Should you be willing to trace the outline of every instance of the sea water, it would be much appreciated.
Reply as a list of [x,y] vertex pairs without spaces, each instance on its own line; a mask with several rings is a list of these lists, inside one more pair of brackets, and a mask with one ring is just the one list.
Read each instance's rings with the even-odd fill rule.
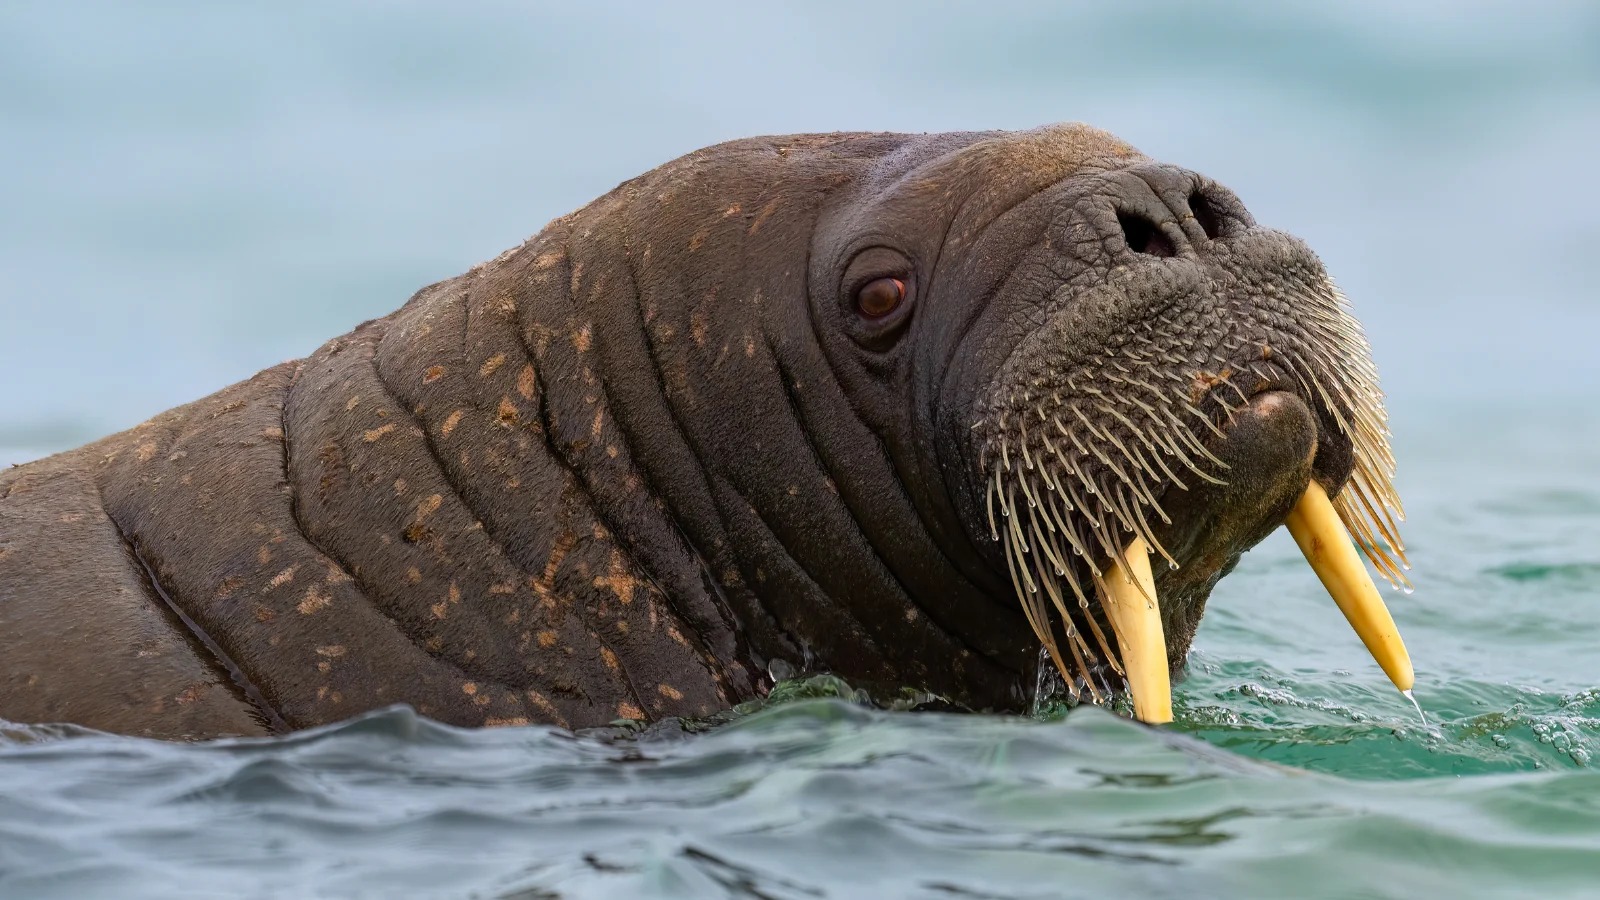
[[1086,119],[1234,186],[1261,219],[1303,235],[1323,256],[1367,325],[1391,401],[1415,593],[1384,592],[1416,665],[1418,711],[1386,681],[1282,532],[1251,552],[1213,594],[1166,728],[1148,728],[1093,706],[1013,717],[886,709],[837,678],[803,678],[720,720],[573,734],[543,727],[455,730],[398,707],[317,731],[266,740],[175,745],[30,724],[0,728],[0,897],[747,897],[1586,897],[1600,895],[1600,398],[1593,275],[1600,133],[1600,17],[1590,4],[1155,4],[1049,9],[1035,3],[830,5],[695,13],[621,4],[148,4],[18,2],[0,13],[0,462],[17,462],[77,444],[218,388],[395,307],[417,286],[457,273],[646,167],[708,142],[748,134],[835,128],[950,129]]

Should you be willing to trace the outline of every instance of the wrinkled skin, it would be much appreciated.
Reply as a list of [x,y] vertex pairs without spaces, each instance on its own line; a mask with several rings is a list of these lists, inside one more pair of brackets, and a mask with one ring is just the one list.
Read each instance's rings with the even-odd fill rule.
[[[1196,174],[1153,162],[1109,135],[1077,125],[1021,133],[812,135],[744,140],[699,151],[632,180],[493,261],[421,291],[393,315],[364,324],[313,353],[93,444],[0,473],[0,716],[172,738],[261,733],[314,726],[402,700],[435,718],[464,725],[545,722],[580,728],[628,718],[703,715],[765,692],[774,661],[865,681],[924,686],[978,709],[1025,705],[1040,653],[985,512],[998,410],[1043,362],[1088,359],[1135,325],[1155,323],[1181,352],[1245,345],[1294,317],[1293,306],[1252,305],[1254,288],[1321,265],[1293,238],[1257,227],[1233,194]],[[1157,566],[1171,659],[1180,666],[1213,585],[1282,518],[1313,475],[1335,492],[1351,472],[1350,451],[1324,404],[1290,377],[1250,376],[1230,413],[1207,378],[1209,360],[1175,368],[1222,434],[1189,424],[1227,468],[1223,479],[1160,489],[1171,522],[1153,529],[1180,567]],[[856,289],[886,276],[906,285],[905,301],[879,319],[858,312]]]

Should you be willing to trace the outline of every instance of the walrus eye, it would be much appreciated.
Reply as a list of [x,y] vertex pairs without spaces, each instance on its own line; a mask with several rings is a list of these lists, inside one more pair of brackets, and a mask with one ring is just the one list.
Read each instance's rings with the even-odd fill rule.
[[872,318],[880,318],[894,311],[905,299],[905,285],[903,280],[889,277],[875,279],[858,290],[856,297],[856,307],[862,315]]

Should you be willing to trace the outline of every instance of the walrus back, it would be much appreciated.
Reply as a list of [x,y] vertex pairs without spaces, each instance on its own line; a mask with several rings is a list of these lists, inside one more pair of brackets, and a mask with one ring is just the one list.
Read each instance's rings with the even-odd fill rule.
[[[145,439],[152,422],[140,428],[0,473],[0,686],[0,718],[22,721],[68,721],[100,729],[163,738],[264,734],[272,724],[249,700],[226,662],[205,646],[204,636],[183,626],[181,611],[164,599],[147,560],[109,511],[102,487],[120,459],[152,463],[155,444]],[[232,403],[236,395],[257,393],[277,372],[225,391]],[[141,486],[154,492],[160,481]],[[186,407],[168,416],[184,416]]]
[[0,481],[0,719],[67,722],[160,738],[263,734],[336,721],[365,710],[405,701],[435,719],[468,726],[544,722],[581,728],[627,717],[709,713],[731,701],[698,638],[614,536],[587,491],[554,450],[539,385],[544,373],[518,319],[519,305],[540,307],[539,297],[513,297],[480,269],[423,290],[399,311],[327,343],[307,360],[290,362],[83,448],[13,468]]

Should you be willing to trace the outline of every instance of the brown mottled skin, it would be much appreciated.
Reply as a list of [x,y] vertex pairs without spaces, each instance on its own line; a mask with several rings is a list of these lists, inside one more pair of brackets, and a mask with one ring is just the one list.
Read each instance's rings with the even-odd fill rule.
[[[178,739],[313,727],[397,701],[460,725],[544,722],[579,728],[626,718],[704,715],[764,692],[772,660],[865,681],[924,686],[980,709],[1022,705],[1039,654],[987,525],[972,413],[1010,350],[1054,315],[1052,292],[1089,290],[1119,272],[1152,277],[1283,236],[1257,227],[1227,190],[1184,170],[1154,163],[1108,134],[1070,124],[1021,133],[803,135],[738,141],[698,151],[626,183],[493,261],[422,290],[401,308],[290,362],[101,441],[0,473],[0,719],[73,722],[113,731]],[[1314,471],[1335,490],[1350,469],[1316,404],[1280,391],[1261,395],[1215,450],[1233,465],[1230,483],[1171,498],[1174,523],[1161,532],[1185,566],[1160,574],[1174,664],[1181,664],[1211,586],[1281,519]],[[912,288],[906,307],[880,321],[861,318],[849,301],[860,279],[898,273]],[[1168,253],[1130,247],[1112,207],[1155,223]],[[1182,204],[1200,196],[1210,219],[1199,224]]]

